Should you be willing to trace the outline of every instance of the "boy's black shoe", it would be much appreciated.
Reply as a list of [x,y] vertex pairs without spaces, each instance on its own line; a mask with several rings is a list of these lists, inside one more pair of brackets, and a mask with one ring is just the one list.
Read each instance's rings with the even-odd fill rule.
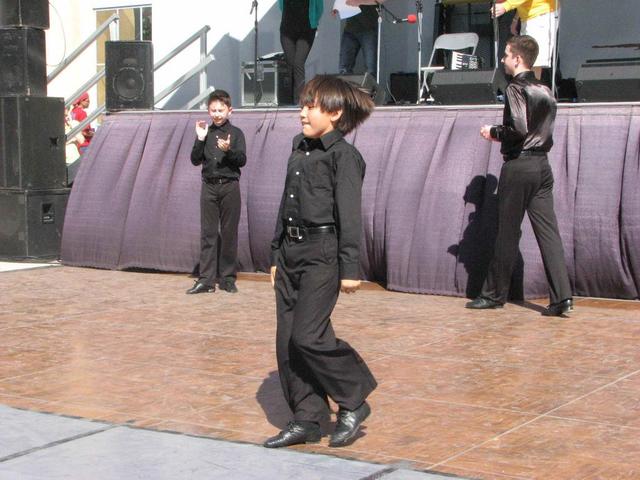
[[542,315],[549,316],[561,316],[572,311],[573,309],[573,302],[571,297],[560,302],[554,303],[547,306],[547,310]]
[[186,294],[210,293],[216,292],[215,291],[215,287],[213,286],[209,286],[204,284],[199,281],[196,281],[193,287],[192,287],[186,291]]
[[371,411],[370,406],[364,401],[362,405],[353,411],[344,409],[340,409],[338,412],[336,425],[334,433],[330,436],[329,447],[339,447],[348,445],[355,437],[362,422],[370,415]]
[[499,302],[483,297],[479,297],[468,303],[464,307],[471,309],[492,309],[503,308],[503,304]]
[[321,437],[321,431],[319,425],[311,422],[289,422],[286,429],[282,431],[277,435],[268,439],[264,442],[263,446],[267,448],[276,448],[285,447],[298,444],[311,443],[316,443],[320,441]]
[[219,284],[219,288],[229,293],[237,293],[238,291],[235,282],[231,281],[227,281]]

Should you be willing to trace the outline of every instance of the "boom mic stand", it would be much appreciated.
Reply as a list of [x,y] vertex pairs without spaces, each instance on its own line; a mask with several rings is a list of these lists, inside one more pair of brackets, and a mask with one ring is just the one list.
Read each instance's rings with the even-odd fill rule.
[[418,35],[417,52],[418,56],[417,69],[417,97],[418,101],[420,100],[421,88],[422,85],[421,80],[422,51],[422,31],[423,9],[423,0],[416,0],[416,7],[418,30]]
[[262,96],[262,91],[258,92],[258,74],[259,70],[258,59],[258,0],[252,0],[252,4],[250,14],[254,13],[254,62],[253,83],[254,103],[256,107]]
[[380,84],[381,76],[380,72],[381,70],[380,66],[381,54],[381,39],[382,31],[383,13],[387,13],[393,20],[393,23],[398,23],[402,21],[402,19],[398,17],[385,6],[384,4],[376,2],[376,8],[378,15],[378,22],[376,62],[376,81],[379,86]]

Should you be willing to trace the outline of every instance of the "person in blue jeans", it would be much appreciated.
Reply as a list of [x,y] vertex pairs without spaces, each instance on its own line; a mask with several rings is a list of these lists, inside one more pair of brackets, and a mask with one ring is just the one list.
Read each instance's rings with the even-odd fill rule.
[[378,19],[377,4],[385,0],[347,0],[347,5],[360,7],[361,13],[347,19],[344,28],[341,39],[339,70],[341,74],[352,74],[359,51],[362,51],[366,67],[366,71],[375,77],[377,70],[377,53]]

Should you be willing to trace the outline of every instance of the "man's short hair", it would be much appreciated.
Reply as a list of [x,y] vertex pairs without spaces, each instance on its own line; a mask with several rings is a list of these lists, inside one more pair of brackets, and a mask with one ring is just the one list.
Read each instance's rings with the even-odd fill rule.
[[534,64],[537,58],[539,51],[539,47],[537,41],[532,37],[528,35],[512,36],[507,42],[510,47],[512,53],[521,57],[528,68],[531,68]]
[[220,101],[228,107],[231,108],[231,98],[228,92],[224,90],[218,89],[212,92],[208,97],[207,106],[209,106],[212,102],[216,101]]
[[305,85],[300,95],[300,106],[318,106],[321,111],[331,113],[342,111],[341,115],[334,127],[344,134],[349,133],[368,118],[374,108],[374,103],[369,94],[361,89],[356,85],[331,75],[317,75]]

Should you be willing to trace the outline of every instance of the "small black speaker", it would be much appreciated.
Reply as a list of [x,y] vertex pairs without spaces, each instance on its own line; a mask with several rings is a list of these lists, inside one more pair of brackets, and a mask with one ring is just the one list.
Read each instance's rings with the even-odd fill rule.
[[417,79],[417,72],[398,72],[390,74],[390,87],[391,94],[396,103],[400,104],[404,103],[415,104],[417,101],[418,90]]
[[576,87],[579,102],[619,102],[640,101],[640,60],[630,61],[587,63],[582,65],[576,74]]
[[45,31],[31,28],[9,28],[0,30],[0,96],[20,95],[47,96],[46,62]]
[[378,85],[375,78],[367,72],[363,74],[341,74],[336,76],[341,79],[356,85],[370,94],[376,105],[384,105],[386,101],[386,91]]
[[65,189],[12,191],[0,189],[0,253],[0,257],[10,258],[45,257],[58,257],[69,190]]
[[64,126],[64,99],[51,97],[0,97],[0,188],[19,189],[45,189],[66,187],[65,137]]
[[0,28],[13,27],[28,27],[40,29],[49,29],[49,2],[46,0],[0,0]]
[[434,99],[436,104],[446,105],[457,104],[467,105],[492,104],[498,103],[497,95],[499,90],[503,92],[507,84],[505,77],[500,69],[495,70],[444,70],[435,72],[430,86],[430,92]]
[[154,105],[153,58],[153,49],[151,41],[107,41],[105,45],[106,63],[105,69],[106,83],[106,111],[131,110],[152,110]]

